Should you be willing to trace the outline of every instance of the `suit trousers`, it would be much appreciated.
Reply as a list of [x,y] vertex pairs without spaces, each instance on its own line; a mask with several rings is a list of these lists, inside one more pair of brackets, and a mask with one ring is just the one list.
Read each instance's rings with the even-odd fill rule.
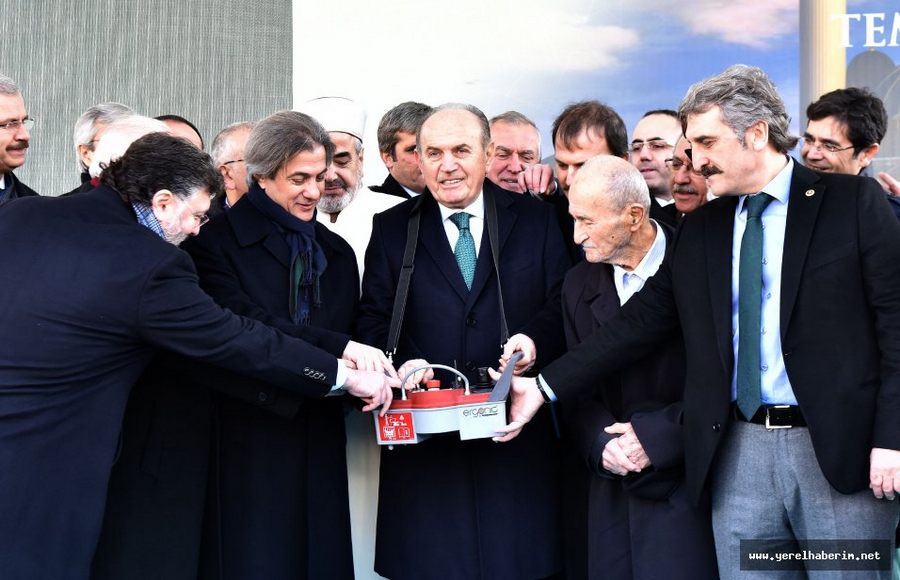
[[721,580],[742,578],[791,579],[891,579],[891,570],[873,571],[804,570],[741,571],[741,540],[797,539],[802,540],[890,540],[891,547],[881,557],[889,557],[893,549],[894,534],[900,513],[897,501],[878,500],[867,490],[845,495],[835,490],[824,477],[815,456],[808,429],[804,427],[769,430],[763,425],[734,421],[724,442],[712,480],[713,527]]

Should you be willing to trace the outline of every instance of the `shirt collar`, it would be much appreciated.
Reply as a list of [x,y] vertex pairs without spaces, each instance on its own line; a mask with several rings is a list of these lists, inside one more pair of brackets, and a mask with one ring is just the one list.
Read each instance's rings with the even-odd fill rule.
[[[794,167],[794,159],[788,156],[788,162],[784,168],[760,191],[764,192],[782,204],[786,205],[788,203],[792,174]],[[739,214],[743,209],[744,204],[749,195],[742,195],[739,200],[737,211]]]
[[472,217],[476,217],[483,220],[484,216],[483,189],[481,190],[475,200],[470,204],[464,208],[460,209],[452,208],[448,208],[439,203],[439,207],[442,221],[446,221],[452,215],[456,213],[463,212],[469,213]]
[[138,223],[146,227],[165,240],[165,237],[161,226],[150,205],[132,202],[132,206],[136,214]]
[[[630,273],[645,281],[654,275],[658,270],[664,258],[666,245],[666,239],[663,230],[655,220],[651,220],[656,230],[656,236],[650,248],[636,267]],[[616,265],[615,269],[623,274],[627,271]]]

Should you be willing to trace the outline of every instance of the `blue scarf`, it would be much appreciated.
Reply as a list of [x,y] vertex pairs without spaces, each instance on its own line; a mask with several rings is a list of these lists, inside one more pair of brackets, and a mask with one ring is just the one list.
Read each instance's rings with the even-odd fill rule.
[[258,184],[254,182],[246,195],[249,201],[278,228],[283,235],[291,250],[289,309],[294,324],[310,325],[311,309],[321,307],[320,285],[319,281],[327,266],[327,261],[323,251],[315,237],[315,221],[306,222],[295,217],[272,200]]

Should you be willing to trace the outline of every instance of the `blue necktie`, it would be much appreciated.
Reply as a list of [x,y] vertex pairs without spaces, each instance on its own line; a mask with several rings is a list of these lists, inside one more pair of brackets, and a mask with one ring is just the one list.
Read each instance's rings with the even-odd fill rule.
[[761,405],[761,351],[760,347],[761,337],[763,232],[760,216],[768,204],[773,198],[764,192],[746,199],[747,216],[746,225],[741,244],[739,264],[739,282],[738,327],[739,331],[737,373],[737,404],[746,419],[751,419]]
[[449,218],[459,229],[459,236],[454,249],[454,254],[464,280],[468,289],[471,289],[477,260],[474,241],[469,228],[469,222],[470,214],[463,212],[452,214]]

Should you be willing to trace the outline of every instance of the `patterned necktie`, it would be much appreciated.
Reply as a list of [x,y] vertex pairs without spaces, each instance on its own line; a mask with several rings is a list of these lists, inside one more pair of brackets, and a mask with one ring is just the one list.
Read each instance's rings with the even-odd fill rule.
[[469,224],[470,214],[463,212],[452,214],[449,218],[459,229],[459,236],[456,244],[454,250],[455,257],[465,282],[468,289],[471,289],[476,265],[477,258],[475,250],[475,243],[470,231]]
[[746,419],[751,419],[761,404],[761,376],[760,372],[761,358],[760,346],[761,334],[763,230],[760,216],[773,198],[764,192],[747,198],[746,202],[747,214],[746,227],[742,238],[739,265],[739,300],[738,327],[739,333],[737,371],[737,404]]

